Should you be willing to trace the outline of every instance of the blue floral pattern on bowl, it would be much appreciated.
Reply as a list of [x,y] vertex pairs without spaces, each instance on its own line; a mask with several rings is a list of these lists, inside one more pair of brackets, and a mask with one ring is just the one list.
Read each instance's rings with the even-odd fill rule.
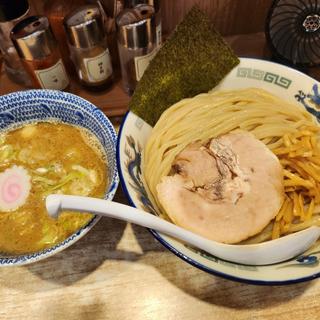
[[320,95],[319,91],[318,84],[314,84],[312,87],[312,92],[310,91],[312,93],[305,94],[304,91],[300,90],[299,91],[295,96],[296,100],[302,104],[308,112],[309,112],[315,116],[318,120],[319,123],[320,121]]
[[[89,102],[75,95],[64,92],[52,90],[26,90],[28,91],[17,92],[2,96],[0,96],[0,130],[4,130],[16,128],[28,123],[50,121],[57,121],[85,128],[91,131],[98,139],[102,145],[107,156],[109,185],[105,195],[105,199],[112,200],[116,191],[119,181],[116,163],[115,151],[117,139],[116,133],[111,123],[101,110]],[[87,224],[62,242],[52,247],[39,252],[16,256],[4,255],[0,255],[0,266],[17,265],[25,264],[37,261],[52,255],[66,248],[75,242],[88,232],[99,219],[96,215]]]
[[150,212],[156,215],[158,215],[151,202],[148,197],[147,193],[142,181],[141,160],[141,155],[142,149],[140,145],[136,142],[132,136],[126,136],[127,144],[125,149],[125,153],[127,157],[126,162],[126,166],[129,174],[131,178],[130,184],[134,190],[135,190],[143,208],[145,211]]

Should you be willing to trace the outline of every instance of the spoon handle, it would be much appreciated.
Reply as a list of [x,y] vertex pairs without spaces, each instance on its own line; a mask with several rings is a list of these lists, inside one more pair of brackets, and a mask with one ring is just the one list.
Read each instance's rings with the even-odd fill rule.
[[111,201],[88,197],[65,195],[49,195],[46,202],[48,211],[51,216],[56,216],[59,211],[66,210],[71,210],[83,212],[89,212],[108,217],[119,219],[158,231],[195,246],[201,248],[207,243],[212,248],[213,245],[221,246],[221,244],[206,239],[165,220],[154,215],[133,207],[115,202]]
[[276,263],[282,261],[287,260],[300,254],[309,248],[318,238],[320,234],[320,228],[314,226],[299,232],[274,240],[265,242],[260,244],[246,245],[229,245],[209,240],[142,210],[132,207],[111,201],[87,197],[63,195],[49,195],[46,200],[46,206],[49,213],[52,217],[57,217],[60,210],[73,210],[83,212],[91,212],[96,214],[126,221],[145,227],[150,228],[183,241],[222,259],[238,263],[253,265],[262,265]]

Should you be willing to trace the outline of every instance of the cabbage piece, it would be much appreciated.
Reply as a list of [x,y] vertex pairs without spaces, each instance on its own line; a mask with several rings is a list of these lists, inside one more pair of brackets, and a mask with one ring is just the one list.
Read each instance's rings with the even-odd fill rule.
[[38,245],[42,247],[45,246],[52,245],[56,243],[59,237],[59,231],[56,225],[52,223],[48,223],[48,222],[43,224],[42,229],[41,231],[43,236],[42,236],[41,240],[38,241]]
[[83,176],[79,179],[74,180],[70,185],[68,191],[71,194],[84,196],[88,196],[92,191],[96,185],[98,180],[96,171],[92,169],[89,170],[85,168],[80,165],[74,165],[73,164],[72,169],[77,170],[83,174]]
[[22,137],[22,138],[27,139],[29,139],[33,137],[36,133],[37,129],[36,125],[28,125],[24,127],[23,127],[20,133]]
[[36,148],[32,148],[32,145],[29,145],[28,147],[21,149],[18,155],[18,158],[21,162],[30,164],[34,164],[40,161],[48,161],[48,156],[50,156],[51,155],[47,152],[44,152],[44,147],[41,146],[41,149],[40,147]]
[[70,173],[62,179],[61,178],[60,182],[53,187],[48,190],[51,191],[57,190],[59,189],[65,185],[69,182],[75,179],[80,178],[84,175],[80,172],[78,171],[73,171]]
[[35,176],[32,178],[32,182],[37,182],[44,183],[44,184],[53,186],[58,182],[51,179],[49,179],[45,177],[39,176]]
[[90,173],[89,170],[80,165],[73,165],[72,168],[73,170],[81,172],[84,175],[89,176]]
[[93,189],[94,186],[92,184],[88,183],[88,180],[86,179],[79,179],[72,181],[68,189],[68,193],[73,194],[71,195],[87,196],[90,194]]
[[55,163],[51,165],[50,168],[54,173],[59,175],[61,176],[66,174],[66,170],[64,169],[62,164],[60,163]]
[[55,163],[53,164],[48,165],[50,166],[40,167],[32,171],[34,172],[34,173],[42,175],[53,173],[58,175],[61,176],[66,174],[66,172],[61,163]]
[[30,164],[34,163],[34,159],[31,157],[32,151],[32,150],[28,148],[24,148],[21,150],[20,151],[18,155],[18,160],[19,160],[24,163],[28,163]]
[[64,153],[64,158],[71,160],[74,162],[82,160],[81,159],[81,153],[74,147],[73,147],[69,149]]
[[74,165],[73,164],[72,169],[80,171],[82,173],[90,179],[92,183],[97,184],[98,176],[96,171],[92,169],[87,169],[80,165]]
[[[57,193],[58,191],[67,194],[79,195],[86,196],[90,194],[96,185],[98,180],[96,171],[91,169],[89,170],[84,167],[80,165],[74,165],[71,167],[73,170],[65,176],[57,183],[54,184],[46,183],[51,185],[45,191],[44,196],[53,192]],[[46,181],[52,182],[52,180],[44,178],[38,177],[37,176],[37,180],[45,182]]]
[[15,157],[15,152],[13,146],[8,144],[9,145],[4,145],[0,147],[0,162],[7,162],[9,161]]
[[74,230],[76,230],[82,227],[87,223],[88,223],[93,216],[92,214],[88,213],[79,213],[72,211],[63,211],[60,215],[58,221],[58,225],[64,229],[65,233],[70,234],[74,232]]
[[34,172],[38,174],[45,174],[49,172],[48,168],[44,167],[41,167],[34,170]]

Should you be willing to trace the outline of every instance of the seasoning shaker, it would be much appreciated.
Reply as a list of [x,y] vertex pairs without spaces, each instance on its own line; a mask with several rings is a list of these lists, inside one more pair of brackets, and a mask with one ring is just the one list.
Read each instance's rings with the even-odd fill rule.
[[123,85],[125,90],[130,96],[134,91],[137,83],[141,78],[149,63],[156,53],[156,33],[154,12],[154,8],[149,5],[141,4],[129,9],[125,9],[116,17],[117,33],[117,38]]
[[15,82],[19,83],[26,86],[30,86],[31,82],[28,75],[25,70],[22,64],[19,56],[10,38],[10,33],[12,29],[17,23],[33,13],[33,8],[29,4],[28,0],[0,0],[0,51],[2,55],[4,60],[4,64],[6,72],[9,78]]
[[127,8],[133,8],[137,5],[142,4],[147,4],[153,6],[155,11],[155,15],[156,33],[156,43],[159,47],[162,43],[162,33],[161,14],[161,0],[124,0],[124,7]]
[[31,16],[19,22],[11,31],[11,38],[26,70],[31,77],[33,85],[36,88],[63,90],[69,86],[69,81],[57,44],[50,27],[48,19],[43,16]]
[[107,40],[105,35],[103,21],[101,13],[98,7],[94,5],[86,5],[88,6],[83,6],[71,12],[64,20],[64,24],[67,35],[69,47],[71,54],[71,58],[75,66],[78,77],[82,85],[90,89],[97,90],[105,89],[112,84],[113,72],[111,60],[107,44]]
[[64,27],[63,23],[64,19],[69,13],[77,8],[82,5],[85,5],[87,1],[85,0],[51,0],[45,2],[43,9],[44,15],[48,18],[50,25],[52,31],[58,43],[58,46],[65,66],[69,74],[74,75],[75,71],[73,67],[73,64],[70,58],[70,54],[67,42],[67,38]]

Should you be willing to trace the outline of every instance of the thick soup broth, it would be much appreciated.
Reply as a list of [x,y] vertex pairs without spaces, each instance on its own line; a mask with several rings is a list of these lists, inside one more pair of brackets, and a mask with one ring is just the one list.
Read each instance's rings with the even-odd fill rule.
[[[87,223],[92,218],[92,214],[87,214],[72,212],[63,212],[57,220],[50,218],[47,213],[45,206],[45,198],[48,194],[55,193],[70,194],[97,197],[103,197],[107,183],[107,171],[106,158],[98,141],[92,134],[83,129],[60,123],[39,123],[28,125],[18,129],[7,132],[1,135],[0,148],[0,183],[6,172],[14,173],[20,171],[24,172],[29,182],[28,186],[22,186],[28,193],[23,203],[17,208],[7,209],[5,204],[1,204],[0,209],[0,252],[16,254],[35,252],[52,246],[62,241]],[[13,195],[16,191],[14,186],[0,185],[0,190],[2,197]]]

